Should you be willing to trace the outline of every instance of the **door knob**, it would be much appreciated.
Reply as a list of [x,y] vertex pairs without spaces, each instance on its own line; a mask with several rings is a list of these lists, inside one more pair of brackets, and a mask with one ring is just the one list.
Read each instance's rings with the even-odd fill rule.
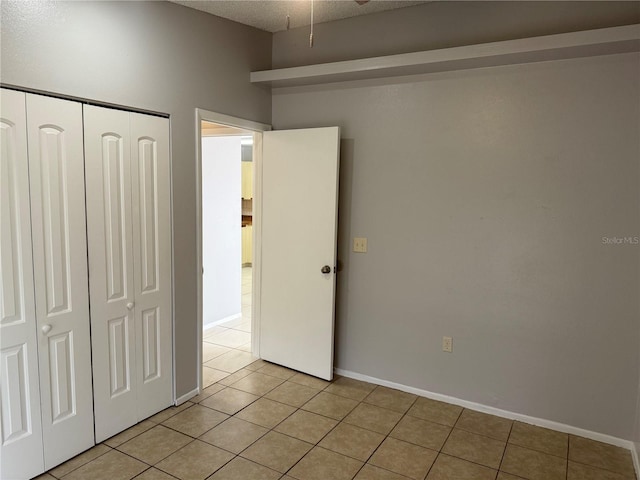
[[321,272],[324,274],[329,274],[331,271],[331,267],[327,265],[326,265],[322,267]]
[[132,310],[134,306],[134,303],[130,302],[126,304],[126,308],[129,310]]
[[47,324],[46,324],[42,326],[41,329],[44,334],[48,334],[51,331],[52,327],[51,325]]

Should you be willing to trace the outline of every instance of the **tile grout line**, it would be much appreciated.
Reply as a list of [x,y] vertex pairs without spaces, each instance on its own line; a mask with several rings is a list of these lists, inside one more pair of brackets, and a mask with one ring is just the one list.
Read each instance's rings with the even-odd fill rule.
[[567,456],[566,461],[565,476],[565,480],[568,480],[569,463],[570,447],[570,439],[571,437],[568,433],[567,436]]
[[[566,457],[550,453],[546,451],[540,450],[541,449],[530,447],[532,446],[520,445],[519,443],[511,442],[507,441],[507,446],[511,445],[514,446],[525,449],[533,451],[539,453],[551,456],[557,458],[565,460],[568,460],[568,457]],[[485,435],[478,434],[476,435],[480,435],[483,436]],[[487,437],[485,436],[486,438],[490,438],[492,437]],[[474,432],[469,432],[472,433]]]
[[[150,466],[149,467],[132,478],[131,480],[135,480],[135,479],[140,477],[146,472],[156,467]],[[169,476],[178,480],[180,480],[179,478],[162,470],[158,469],[155,469]]]
[[[110,448],[115,449],[120,446],[135,438],[136,438],[142,434],[158,425],[160,425],[159,423],[151,422],[150,420],[146,419],[139,422],[128,429],[113,436],[100,443],[101,446],[103,444],[109,446]],[[107,441],[122,433],[123,433],[132,428],[134,428],[138,425],[145,421],[150,421],[153,425],[147,429],[139,433],[124,441],[113,447],[105,443]],[[170,418],[172,417],[167,417]]]
[[[362,467],[360,469],[356,474],[356,477],[364,467],[364,466],[368,464],[373,466],[377,468],[382,468],[383,470],[390,471],[380,467],[368,463],[382,445],[397,426],[402,419],[406,417],[409,410],[414,406],[418,399],[417,395],[407,410],[398,421],[390,431],[383,439],[380,443],[372,452],[369,456],[364,462]],[[370,395],[366,395],[365,399],[369,396]],[[378,388],[376,387],[374,391]],[[395,471],[391,473],[396,473]],[[435,464],[435,458],[434,461]]]
[[[175,478],[179,478],[162,469],[156,466],[171,456],[182,450],[188,446],[199,440],[201,442],[216,448],[220,448],[220,449],[233,455],[233,457],[218,468],[209,474],[208,474],[206,478],[212,475],[222,468],[227,464],[239,455],[234,453],[223,449],[214,445],[209,444],[201,440],[197,437],[193,437],[187,434],[180,432],[162,424],[158,424],[155,426],[162,426],[166,428],[181,434],[189,437],[191,440],[187,443],[156,462],[152,464],[146,462],[125,452],[118,451],[124,454],[149,466],[145,471],[150,468],[154,468]],[[145,472],[141,472],[140,475]]]
[[105,445],[109,450],[76,467],[59,477],[55,475],[51,472],[57,468],[62,466],[83,454],[91,450],[99,445],[103,445],[102,441],[101,443],[90,448],[82,452],[68,460],[54,467],[43,473],[43,474],[47,473],[53,477],[59,480],[82,467],[101,457],[107,453],[108,453],[114,449],[107,445]]
[[[440,447],[432,465],[430,467],[425,477],[425,479],[427,478],[434,466],[440,455],[446,455],[442,451],[454,430],[455,426],[458,422],[465,408],[462,408],[458,414],[455,421],[452,425],[445,425],[450,428],[449,433]],[[453,458],[458,458],[457,456]],[[417,398],[416,401],[417,403]],[[435,423],[437,422],[432,422]]]
[[[616,475],[625,477],[629,475],[628,474],[617,471],[612,470],[598,466],[581,462],[574,460],[570,460],[571,462],[588,467],[592,468],[592,469],[609,473],[612,473]],[[632,479],[628,479],[624,478],[621,480],[634,480]],[[567,466],[569,461],[568,459],[567,464]],[[635,471],[634,474],[635,476]]]
[[[149,466],[154,467],[161,462],[178,451],[182,449],[196,440],[189,435],[190,441],[176,450],[167,455],[163,457],[159,460],[152,464],[147,462],[128,453],[117,449],[121,453],[139,461]],[[156,426],[161,426],[171,430],[170,428],[160,424]],[[180,433],[182,432],[177,432]]]
[[569,460],[570,456],[571,442],[571,435],[569,434],[567,434],[567,477],[568,479]]
[[[509,444],[509,439],[511,436],[515,422],[511,420],[511,425],[505,443],[505,447],[502,454],[500,462],[498,465],[498,472],[502,471],[504,472],[504,470],[502,470],[502,465],[504,461],[506,454],[507,448]],[[510,472],[506,472],[504,473],[509,473]]]

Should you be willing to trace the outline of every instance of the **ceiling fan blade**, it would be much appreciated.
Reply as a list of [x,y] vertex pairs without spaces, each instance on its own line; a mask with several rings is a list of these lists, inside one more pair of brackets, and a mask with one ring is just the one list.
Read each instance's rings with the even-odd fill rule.
[[371,0],[353,0],[359,5],[363,5],[369,2]]

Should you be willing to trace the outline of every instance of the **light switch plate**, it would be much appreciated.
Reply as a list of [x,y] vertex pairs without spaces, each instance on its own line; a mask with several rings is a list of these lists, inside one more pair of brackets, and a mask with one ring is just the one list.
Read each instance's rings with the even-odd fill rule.
[[355,237],[353,241],[353,251],[355,252],[362,253],[366,253],[367,251],[367,238],[361,237]]

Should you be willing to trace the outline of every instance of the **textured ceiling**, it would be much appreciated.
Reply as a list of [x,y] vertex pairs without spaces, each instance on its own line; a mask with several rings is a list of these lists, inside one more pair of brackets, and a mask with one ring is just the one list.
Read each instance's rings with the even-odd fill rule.
[[[286,16],[290,15],[290,29],[310,24],[311,0],[168,0],[179,4],[271,32],[286,30]],[[425,3],[427,1],[408,1],[372,0],[363,5],[359,5],[355,0],[314,0],[314,24],[345,18]]]

